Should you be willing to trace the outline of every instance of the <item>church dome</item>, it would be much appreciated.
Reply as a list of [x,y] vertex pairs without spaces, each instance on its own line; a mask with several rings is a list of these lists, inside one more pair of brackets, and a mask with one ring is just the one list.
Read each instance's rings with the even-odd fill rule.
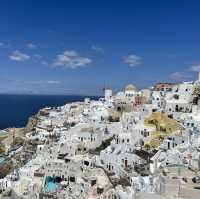
[[136,87],[134,85],[130,84],[125,87],[125,91],[136,91]]

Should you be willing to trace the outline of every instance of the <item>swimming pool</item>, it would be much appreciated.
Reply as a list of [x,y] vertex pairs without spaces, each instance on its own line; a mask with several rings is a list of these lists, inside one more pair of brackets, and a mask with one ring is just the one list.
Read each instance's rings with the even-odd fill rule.
[[0,157],[0,165],[2,165],[4,163],[5,159],[4,157]]
[[57,186],[57,184],[53,182],[48,182],[47,185],[47,190],[48,192],[52,192],[56,190]]
[[49,175],[46,179],[46,191],[48,192],[52,192],[56,190],[58,186],[54,181],[55,180],[51,177]]

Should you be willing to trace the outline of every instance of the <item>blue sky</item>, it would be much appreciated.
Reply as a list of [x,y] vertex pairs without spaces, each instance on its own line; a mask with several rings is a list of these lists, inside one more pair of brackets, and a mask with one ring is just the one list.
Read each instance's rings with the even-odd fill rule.
[[139,88],[148,87],[157,82],[164,81],[176,82],[186,80],[192,80],[196,78],[196,72],[200,70],[200,2],[193,0],[171,0],[167,1],[157,0],[150,1],[144,0],[120,1],[108,0],[94,1],[42,0],[24,0],[16,1],[6,0],[0,2],[0,93],[22,93],[45,94],[101,94],[104,85],[112,87],[115,90],[122,89],[126,84],[131,83],[135,84]]

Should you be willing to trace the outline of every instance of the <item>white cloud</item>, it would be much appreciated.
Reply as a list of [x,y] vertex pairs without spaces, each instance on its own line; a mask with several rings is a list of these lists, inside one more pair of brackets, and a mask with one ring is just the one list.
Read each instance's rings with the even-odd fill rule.
[[138,66],[142,64],[142,58],[139,56],[132,54],[129,55],[124,57],[123,60],[124,58],[124,63],[128,64],[130,67],[134,67]]
[[33,56],[34,60],[39,60],[43,57],[42,56],[38,54],[34,54]]
[[104,52],[103,48],[99,47],[95,45],[93,45],[92,44],[91,49],[97,52],[104,53]]
[[39,63],[43,65],[48,66],[49,65],[47,61],[44,60],[42,56],[38,54],[34,54],[33,57],[33,61],[37,63]]
[[70,51],[65,51],[64,54],[65,56],[74,57],[78,56],[78,53],[77,52],[73,50],[68,50]]
[[36,49],[37,47],[37,45],[32,43],[28,43],[27,46],[27,48],[32,49]]
[[45,66],[48,66],[49,64],[47,61],[43,60],[41,60],[40,63],[41,64]]
[[60,81],[52,80],[48,80],[47,83],[50,84],[60,84],[61,82]]
[[13,51],[11,55],[8,57],[12,60],[21,62],[19,61],[26,61],[30,59],[30,56],[17,50],[15,51]]
[[56,80],[37,80],[33,81],[27,81],[23,82],[26,84],[37,85],[39,84],[40,85],[49,84],[53,84],[51,85],[56,84],[61,84],[61,82]]
[[64,54],[61,54],[57,55],[56,59],[53,65],[55,67],[59,67],[75,69],[77,68],[84,67],[91,63],[93,61],[89,58],[80,56],[78,52],[71,50],[72,51],[67,51],[67,50],[62,53]]
[[190,67],[190,70],[196,72],[200,72],[200,65],[194,65]]
[[0,47],[5,48],[10,48],[11,46],[10,42],[8,41],[3,41],[5,42],[0,42]]
[[174,80],[175,81],[183,81],[189,78],[190,76],[189,75],[184,73],[185,72],[175,72],[170,75],[170,79]]

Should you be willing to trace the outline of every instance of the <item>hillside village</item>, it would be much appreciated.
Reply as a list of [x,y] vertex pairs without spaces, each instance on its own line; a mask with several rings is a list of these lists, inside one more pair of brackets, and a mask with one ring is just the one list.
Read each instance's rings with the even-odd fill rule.
[[159,83],[150,89],[137,90],[134,85],[128,85],[121,91],[114,94],[110,88],[105,88],[104,97],[96,101],[87,98],[82,102],[75,102],[59,107],[47,107],[40,110],[38,114],[31,118],[25,129],[10,129],[2,131],[0,139],[1,144],[0,151],[0,197],[6,199],[45,199],[49,198],[68,199],[160,199],[186,198],[199,199],[200,189],[200,73],[196,81],[175,84],[169,83]]

